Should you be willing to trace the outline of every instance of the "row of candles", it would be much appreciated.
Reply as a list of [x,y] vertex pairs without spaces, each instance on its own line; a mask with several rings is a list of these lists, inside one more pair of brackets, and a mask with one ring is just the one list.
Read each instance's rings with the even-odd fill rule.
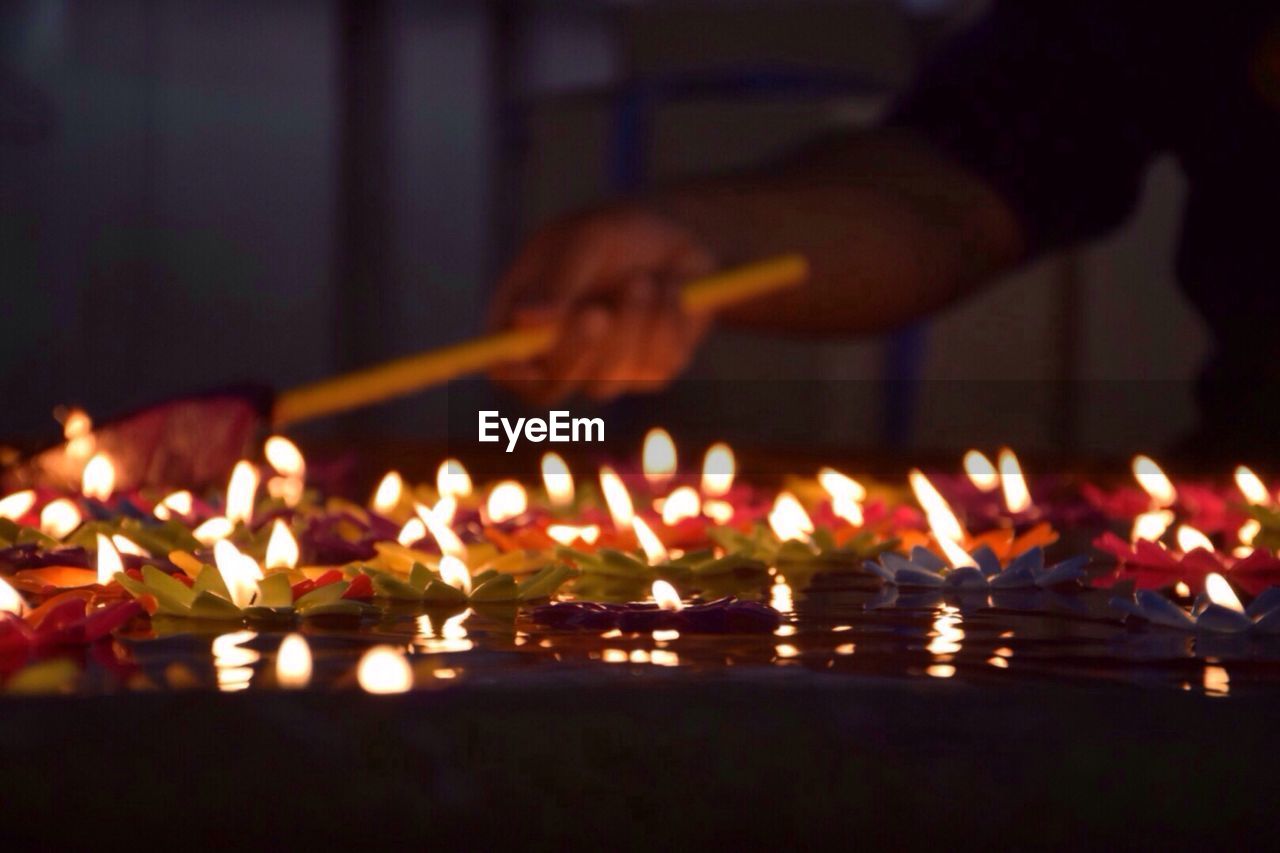
[[[730,447],[720,443],[706,450],[698,486],[678,481],[676,446],[668,432],[655,428],[644,441],[641,468],[654,511],[637,512],[634,492],[612,467],[599,471],[599,486],[610,524],[575,513],[575,480],[564,458],[548,452],[540,466],[547,505],[531,514],[528,491],[514,479],[493,484],[475,510],[494,538],[511,541],[502,526],[534,528],[546,543],[590,547],[603,542],[638,547],[652,566],[679,555],[658,533],[672,534],[690,520],[702,526],[765,521],[779,541],[811,542],[816,527],[804,504],[790,491],[780,491],[771,503],[753,504],[747,491],[734,492],[735,460]],[[263,485],[261,468],[244,459],[232,470],[220,513],[185,489],[169,493],[149,506],[156,519],[194,522],[193,537],[213,550],[214,563],[237,607],[250,604],[267,572],[298,569],[301,551],[292,531],[280,518],[274,519],[262,564],[230,542],[236,531],[253,523]],[[474,487],[462,462],[451,458],[439,466],[434,497],[420,501],[396,472],[388,472],[374,492],[368,510],[400,526],[395,540],[407,547],[431,540],[442,554],[437,568],[445,583],[470,593],[468,547],[453,527],[460,508],[474,499]],[[80,498],[51,497],[42,504],[35,489],[0,497],[0,518],[33,525],[53,539],[64,540],[90,519],[124,511],[122,501],[137,512],[148,504],[139,494],[116,495],[114,465],[106,454],[93,453],[84,462]],[[933,546],[953,570],[975,566],[972,551],[979,544],[1006,542],[1004,556],[1015,556],[1013,538],[971,536],[935,484],[922,471],[913,470],[907,479],[925,518],[918,532],[909,525],[886,533]],[[963,469],[976,494],[986,501],[999,492],[1004,533],[1042,518],[1015,454],[1003,448],[994,461],[975,449],[964,455]],[[1133,475],[1145,498],[1136,503],[1123,494],[1115,498],[1117,506],[1142,508],[1133,521],[1131,542],[1157,543],[1174,523],[1179,490],[1153,460],[1143,455],[1133,460]],[[262,448],[269,474],[264,486],[268,496],[289,508],[304,501],[307,467],[301,451],[287,438],[273,435]],[[864,527],[867,490],[859,482],[829,467],[816,476],[834,521],[855,530]],[[148,552],[123,534],[96,535],[97,571],[78,585],[108,590],[124,565],[122,555],[150,558]],[[1242,466],[1235,471],[1235,484],[1247,504],[1268,505],[1275,499],[1257,474]],[[1188,522],[1177,527],[1176,544],[1181,553],[1216,553],[1211,538]],[[1241,560],[1254,553],[1252,541],[1262,527],[1256,519],[1245,519],[1236,532],[1239,542],[1230,555]],[[84,454],[91,433],[85,419],[67,418],[68,453]],[[0,610],[19,614],[26,608],[16,590],[0,579]],[[1231,584],[1206,583],[1209,596],[1237,609],[1240,602],[1226,600]],[[1052,528],[1042,521],[1038,540],[1023,545],[1041,544],[1052,537]]]

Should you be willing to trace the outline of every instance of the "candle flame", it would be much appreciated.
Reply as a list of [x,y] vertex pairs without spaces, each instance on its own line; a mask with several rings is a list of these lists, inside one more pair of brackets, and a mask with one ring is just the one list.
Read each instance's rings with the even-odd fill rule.
[[77,529],[82,521],[81,512],[74,502],[66,498],[59,498],[47,504],[42,510],[40,516],[40,529],[47,535],[60,540],[64,539]]
[[175,515],[186,516],[192,512],[193,504],[193,498],[191,492],[186,490],[179,490],[171,493],[163,498],[155,507],[153,513],[159,520],[168,520]]
[[784,491],[779,493],[768,516],[769,525],[777,538],[781,541],[795,540],[808,542],[814,530],[812,521],[803,506],[795,496],[788,492]]
[[1244,608],[1234,590],[1226,579],[1220,573],[1209,573],[1205,579],[1205,591],[1210,600],[1215,604],[1240,613],[1244,613]]
[[1235,483],[1247,502],[1252,505],[1267,505],[1270,501],[1270,495],[1267,488],[1260,478],[1253,470],[1246,466],[1240,465],[1235,469],[1234,474]]
[[472,493],[473,488],[470,476],[460,460],[450,458],[442,462],[437,472],[437,492],[442,496],[466,497]]
[[472,580],[470,572],[466,564],[460,559],[454,556],[445,554],[441,559],[439,566],[439,572],[443,581],[450,586],[460,590],[469,595],[472,589]]
[[1215,550],[1214,546],[1208,536],[1198,529],[1188,524],[1183,524],[1177,529],[1176,538],[1179,549],[1184,553],[1188,553],[1198,548],[1211,552]]
[[1245,546],[1251,546],[1254,540],[1262,528],[1261,523],[1256,519],[1247,519],[1240,527],[1238,533],[1238,538],[1241,544]]
[[[451,495],[440,498],[434,506],[428,511],[443,525],[451,525],[455,518],[458,507],[457,499]],[[420,514],[426,509],[422,505],[415,503],[415,510]]]
[[945,558],[952,568],[959,568],[969,566],[976,566],[975,561],[960,543],[940,535],[934,530],[935,539],[943,552]]
[[247,523],[251,521],[253,513],[256,493],[259,485],[259,474],[256,468],[246,460],[240,460],[234,467],[227,486],[225,516],[233,525],[240,522]]
[[1131,535],[1131,541],[1136,542],[1140,540],[1157,541],[1173,522],[1175,517],[1172,511],[1165,509],[1160,509],[1140,514],[1135,518]]
[[0,500],[0,518],[16,521],[29,512],[33,507],[36,501],[36,493],[29,489],[11,493]]
[[69,458],[76,461],[87,460],[93,452],[97,441],[92,433],[93,421],[83,409],[73,408],[66,413],[63,419],[63,433],[66,440],[66,453]]
[[112,534],[111,540],[117,551],[122,555],[126,554],[143,558],[148,558],[151,556],[149,552],[130,539],[120,534]]
[[424,522],[419,517],[414,517],[405,523],[397,535],[397,540],[399,544],[408,547],[426,537],[428,531]]
[[861,505],[851,497],[842,495],[837,497],[833,497],[831,501],[831,507],[834,515],[855,527],[861,527],[865,520]]
[[0,612],[8,613],[17,616],[21,616],[28,610],[25,602],[17,590],[8,583],[4,578],[0,578]]
[[1179,597],[1186,598],[1191,595],[1190,587],[1184,582],[1180,580],[1174,586],[1174,594]]
[[619,531],[629,529],[635,516],[632,499],[624,483],[612,468],[605,466],[600,469],[599,477],[602,491],[613,522],[614,528]]
[[974,486],[983,492],[989,492],[995,490],[1000,484],[1000,477],[995,467],[989,458],[977,449],[971,449],[964,455],[962,464],[967,475]]
[[727,501],[716,499],[709,499],[703,502],[702,506],[703,514],[718,524],[724,525],[730,522],[734,516],[734,508],[732,504]]
[[88,461],[82,473],[82,493],[85,497],[105,501],[110,498],[115,489],[116,473],[114,464],[106,454],[99,452]]
[[412,669],[403,652],[398,648],[381,644],[370,649],[362,656],[357,669],[357,680],[361,688],[370,694],[383,695],[403,693],[411,689],[414,681]]
[[286,477],[301,477],[305,472],[305,460],[300,450],[292,441],[285,437],[276,435],[267,439],[264,445],[264,454],[268,462],[277,473]]
[[266,551],[265,565],[266,569],[292,569],[297,567],[300,557],[299,546],[297,541],[290,529],[281,519],[276,519],[273,523]]
[[216,542],[213,547],[216,568],[221,575],[235,605],[242,608],[250,605],[257,592],[257,582],[263,579],[264,575],[256,560],[242,553],[229,541],[225,539]]
[[193,537],[203,545],[210,546],[230,536],[234,531],[234,526],[229,519],[219,516],[207,520],[195,528],[192,532]]
[[397,471],[393,470],[385,474],[375,491],[372,501],[372,508],[380,514],[386,515],[394,511],[400,502],[403,492],[403,479]]
[[636,516],[633,520],[633,527],[637,539],[646,556],[647,562],[651,565],[667,562],[669,556],[666,548],[654,532],[642,518]]
[[574,502],[575,488],[572,475],[564,459],[556,453],[550,452],[541,457],[541,472],[548,498],[553,506],[568,506]]
[[677,590],[667,581],[659,579],[652,582],[652,595],[660,610],[675,612],[683,610],[683,603]]
[[1010,448],[1002,448],[999,452],[997,461],[1001,485],[1007,509],[1011,513],[1022,513],[1031,507],[1032,501],[1025,478],[1016,456]]
[[865,487],[856,480],[830,467],[825,467],[819,470],[817,478],[821,486],[833,500],[844,498],[857,502],[865,501],[867,494]]
[[1177,493],[1174,485],[1158,464],[1152,459],[1145,455],[1136,455],[1132,462],[1132,468],[1133,474],[1140,487],[1149,495],[1155,508],[1164,508],[1170,506],[1176,501]]
[[925,512],[927,521],[936,538],[940,539],[944,538],[956,542],[964,541],[964,530],[948,503],[919,469],[912,469],[909,473],[909,482],[917,501]]
[[486,505],[486,511],[491,523],[500,523],[515,518],[526,512],[528,504],[527,494],[523,486],[515,480],[506,480],[495,485],[490,492]]
[[97,583],[104,586],[110,583],[116,574],[124,570],[122,559],[110,538],[100,532],[97,536]]
[[589,525],[579,526],[564,524],[553,524],[548,526],[546,531],[549,537],[560,544],[568,546],[579,539],[589,545],[593,544],[597,541],[601,531],[598,525]]
[[731,447],[726,443],[720,442],[712,445],[708,448],[704,457],[701,484],[702,493],[709,497],[722,497],[730,491],[736,474],[736,459]]
[[673,477],[677,469],[677,451],[672,437],[664,428],[654,428],[649,431],[644,440],[642,455],[642,470],[647,481],[654,487],[661,485]]
[[702,503],[697,491],[689,486],[681,486],[670,493],[663,503],[661,514],[663,523],[668,526],[672,526],[686,519],[698,517],[702,511]]
[[419,518],[425,525],[425,532],[429,532],[435,540],[442,554],[452,556],[460,560],[465,560],[468,555],[468,549],[460,538],[442,518],[443,512],[447,507],[438,506],[434,509],[430,509],[420,504],[415,504],[415,509]]
[[287,689],[298,689],[307,687],[311,679],[313,668],[312,656],[308,641],[300,634],[295,632],[286,635],[281,642],[276,655],[276,678],[278,686]]

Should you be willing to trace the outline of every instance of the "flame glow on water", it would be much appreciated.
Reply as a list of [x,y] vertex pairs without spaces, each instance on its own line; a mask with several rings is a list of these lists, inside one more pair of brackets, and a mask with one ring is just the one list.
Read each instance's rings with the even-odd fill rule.
[[1172,505],[1177,500],[1177,492],[1172,482],[1158,464],[1151,457],[1144,455],[1136,455],[1132,462],[1132,472],[1138,484],[1150,497],[1154,508],[1164,508]]
[[308,686],[312,677],[313,663],[310,647],[303,635],[294,632],[285,636],[281,642],[276,655],[276,680],[279,687],[286,689],[300,689]]
[[361,688],[370,694],[383,695],[403,693],[412,689],[414,680],[412,669],[403,652],[398,648],[386,645],[380,645],[369,649],[362,657],[357,667],[357,681]]
[[260,654],[252,649],[243,648],[242,644],[256,638],[257,633],[248,629],[217,636],[212,643],[212,651],[219,690],[226,692],[233,692],[243,690],[249,687],[254,671],[251,666],[260,660]]
[[720,442],[710,446],[704,456],[701,483],[702,493],[709,497],[723,497],[731,490],[736,473],[736,461],[733,451],[727,443]]
[[932,626],[931,639],[925,649],[931,654],[937,656],[948,656],[943,658],[942,663],[950,660],[950,656],[959,653],[966,633],[961,629],[961,615],[958,608],[948,605],[943,605]]
[[416,624],[421,638],[415,644],[425,651],[440,653],[457,653],[471,650],[474,644],[468,637],[468,632],[464,624],[473,611],[469,608],[464,611],[444,620],[437,630],[430,615],[425,614],[417,618]]
[[783,577],[777,576],[770,590],[770,606],[774,609],[784,613],[794,612],[794,604],[792,588]]

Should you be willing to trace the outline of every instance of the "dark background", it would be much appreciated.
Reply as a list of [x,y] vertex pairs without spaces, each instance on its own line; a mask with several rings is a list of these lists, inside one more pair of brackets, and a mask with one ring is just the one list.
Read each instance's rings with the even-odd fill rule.
[[[71,401],[102,417],[171,394],[257,378],[281,388],[387,357],[466,338],[480,329],[488,289],[525,232],[550,215],[658,180],[755,162],[833,124],[870,124],[938,40],[980,11],[983,3],[949,0],[552,2],[243,0],[25,0],[0,8],[0,270],[4,307],[0,354],[0,436],[53,435],[52,407]],[[1189,383],[1204,352],[1205,333],[1173,286],[1170,257],[1183,188],[1174,164],[1155,165],[1134,221],[1104,244],[1042,262],[904,336],[821,345],[718,333],[693,374],[717,379],[717,394],[751,397],[753,416],[719,422],[706,383],[617,409],[640,428],[656,421],[680,429],[722,423],[725,439],[789,446],[952,448],[1010,442],[1024,451],[1113,452],[1160,449],[1193,423]],[[471,410],[494,392],[474,384],[389,405],[309,431],[433,440],[447,432],[449,404]]]

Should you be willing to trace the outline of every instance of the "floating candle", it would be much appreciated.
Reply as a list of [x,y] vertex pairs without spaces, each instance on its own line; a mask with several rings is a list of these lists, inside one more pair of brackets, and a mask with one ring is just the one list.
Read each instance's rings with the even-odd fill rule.
[[1136,455],[1133,460],[1131,465],[1134,478],[1151,499],[1153,507],[1158,509],[1171,506],[1177,500],[1177,491],[1171,481],[1160,466],[1152,459],[1145,455]]
[[47,504],[42,510],[40,516],[40,529],[46,534],[56,539],[64,539],[77,529],[82,522],[82,516],[80,510],[71,500],[64,498],[59,498]]
[[521,484],[513,480],[508,480],[497,483],[491,490],[486,503],[486,512],[489,522],[496,524],[516,518],[525,513],[528,507],[527,493]]
[[1000,487],[1000,477],[995,466],[986,455],[975,449],[971,449],[963,457],[962,464],[967,476],[976,488],[982,492],[991,492]]
[[1236,468],[1234,472],[1234,480],[1239,490],[1249,505],[1266,505],[1270,503],[1270,495],[1268,490],[1256,473],[1246,466],[1242,465]]
[[465,497],[470,495],[473,490],[472,481],[466,469],[459,460],[451,458],[441,463],[437,471],[437,492],[442,497]]

